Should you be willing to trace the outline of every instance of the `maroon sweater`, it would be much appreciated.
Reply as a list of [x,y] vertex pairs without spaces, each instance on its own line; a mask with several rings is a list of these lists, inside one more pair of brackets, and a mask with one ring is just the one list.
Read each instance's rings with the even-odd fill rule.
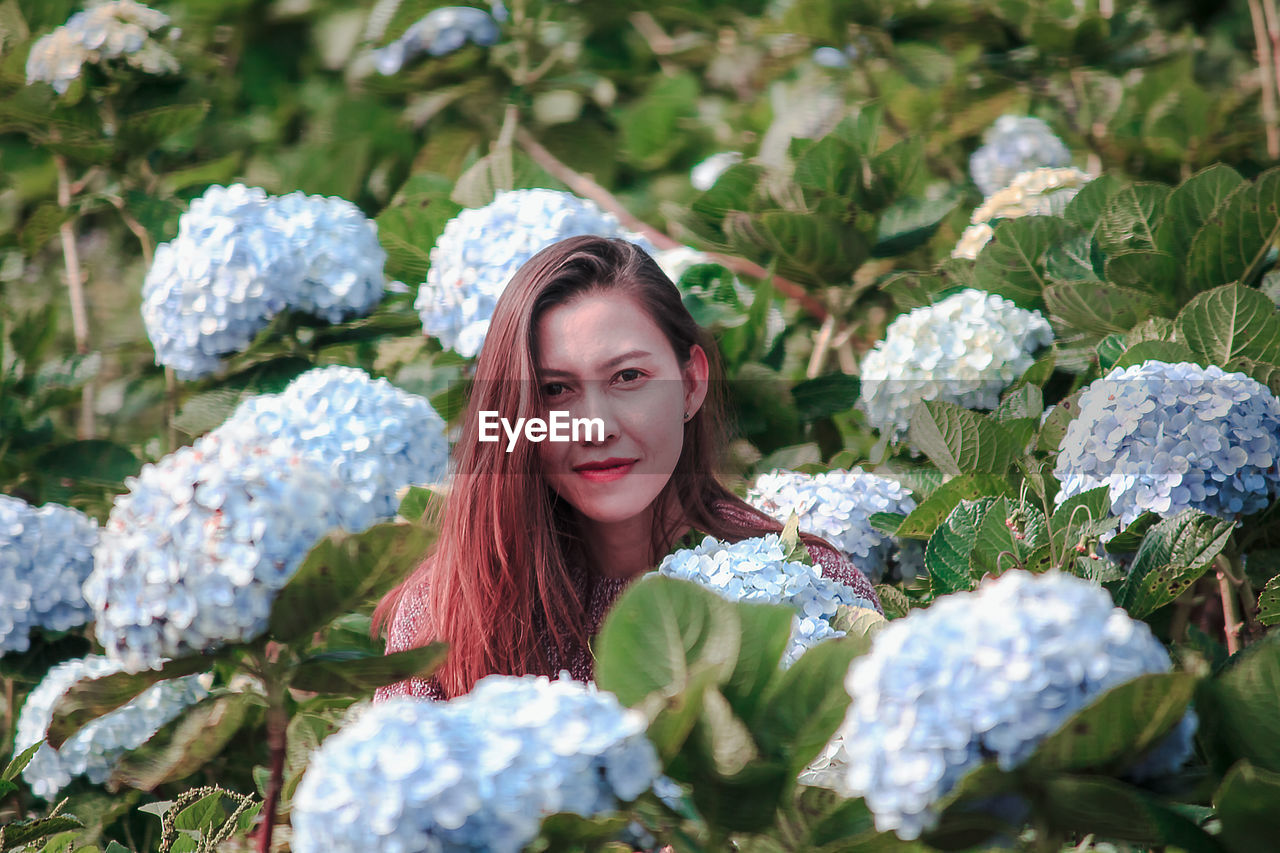
[[[596,635],[615,600],[638,575],[627,578],[610,578],[587,573],[581,566],[570,565],[570,576],[577,590],[587,605],[589,637]],[[430,621],[425,602],[425,590],[420,584],[417,596],[408,595],[402,599],[390,622],[385,650],[387,654],[409,649],[421,625]],[[818,546],[807,549],[823,576],[847,585],[859,595],[877,604],[877,610],[881,609],[874,589],[865,576],[838,550]],[[589,648],[576,644],[570,649],[566,659],[562,660],[548,634],[541,638],[554,673],[566,669],[575,680],[585,682],[593,679],[594,660]],[[413,696],[441,700],[446,698],[436,678],[411,678],[376,689],[374,703],[396,696]],[[739,511],[729,505],[723,505],[727,514],[736,516]]]

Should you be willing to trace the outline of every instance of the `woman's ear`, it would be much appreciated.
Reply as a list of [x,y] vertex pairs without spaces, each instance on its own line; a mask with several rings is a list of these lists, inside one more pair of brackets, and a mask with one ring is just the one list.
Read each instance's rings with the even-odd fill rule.
[[706,396],[708,389],[709,365],[706,354],[701,346],[695,344],[691,346],[689,359],[683,369],[683,375],[685,386],[685,409],[692,414],[700,408]]

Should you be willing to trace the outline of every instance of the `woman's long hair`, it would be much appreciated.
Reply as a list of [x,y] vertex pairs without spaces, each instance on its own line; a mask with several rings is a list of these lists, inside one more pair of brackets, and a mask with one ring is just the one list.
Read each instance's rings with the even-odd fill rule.
[[[479,412],[496,411],[508,419],[544,416],[534,359],[537,323],[544,312],[589,292],[621,293],[636,301],[663,332],[682,368],[688,365],[693,344],[701,345],[709,361],[708,391],[702,406],[684,426],[684,446],[670,480],[654,500],[650,547],[655,561],[670,547],[673,531],[662,527],[673,511],[694,528],[729,542],[780,531],[783,525],[743,501],[721,483],[729,434],[723,371],[715,341],[690,316],[675,285],[645,251],[623,239],[582,236],[564,239],[538,252],[515,273],[496,304],[476,367],[475,379],[454,454],[454,474],[449,497],[428,519],[440,531],[432,552],[415,571],[380,601],[372,616],[372,635],[379,635],[407,593],[426,583],[428,616],[411,648],[439,639],[450,643],[448,657],[435,676],[448,697],[465,693],[485,674],[553,674],[538,629],[541,625],[564,661],[571,644],[587,644],[587,608],[570,577],[569,561],[583,559],[582,540],[572,507],[560,498],[543,477],[537,451],[531,442],[519,442],[507,453],[506,441],[479,442]],[[820,537],[802,533],[804,543],[832,546]],[[724,513],[723,502],[736,507],[739,513]]]

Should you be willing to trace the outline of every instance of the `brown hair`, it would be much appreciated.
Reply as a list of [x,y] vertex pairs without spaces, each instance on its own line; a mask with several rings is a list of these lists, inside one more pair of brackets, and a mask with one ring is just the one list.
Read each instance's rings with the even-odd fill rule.
[[[674,531],[660,529],[670,510],[678,508],[689,525],[729,543],[782,530],[781,524],[743,501],[721,483],[729,432],[723,373],[714,339],[690,317],[678,289],[647,252],[624,239],[580,236],[564,239],[537,252],[514,275],[497,301],[476,367],[475,379],[454,454],[455,472],[449,498],[428,518],[440,532],[431,555],[376,606],[372,619],[374,637],[387,625],[406,593],[424,584],[429,615],[410,648],[440,639],[450,643],[449,656],[435,675],[447,697],[467,693],[478,679],[491,673],[552,675],[536,628],[543,626],[563,658],[571,643],[587,644],[586,603],[581,601],[568,571],[569,560],[582,558],[581,539],[571,507],[542,479],[536,449],[522,441],[508,453],[502,443],[478,441],[479,411],[499,411],[509,418],[542,416],[534,359],[538,318],[547,310],[590,292],[619,292],[635,300],[662,331],[682,368],[688,365],[693,344],[701,345],[709,361],[708,390],[702,406],[685,425],[683,449],[670,479],[654,501],[651,554],[662,555]],[[759,523],[740,522],[724,513],[724,501]],[[832,548],[823,538],[802,533],[803,542]]]

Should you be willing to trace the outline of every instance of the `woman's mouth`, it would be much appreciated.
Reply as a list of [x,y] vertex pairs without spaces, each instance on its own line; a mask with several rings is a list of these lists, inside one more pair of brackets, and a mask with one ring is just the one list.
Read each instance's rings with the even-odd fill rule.
[[633,461],[605,468],[587,468],[579,469],[575,472],[590,482],[599,483],[613,481],[625,475],[637,464]]

